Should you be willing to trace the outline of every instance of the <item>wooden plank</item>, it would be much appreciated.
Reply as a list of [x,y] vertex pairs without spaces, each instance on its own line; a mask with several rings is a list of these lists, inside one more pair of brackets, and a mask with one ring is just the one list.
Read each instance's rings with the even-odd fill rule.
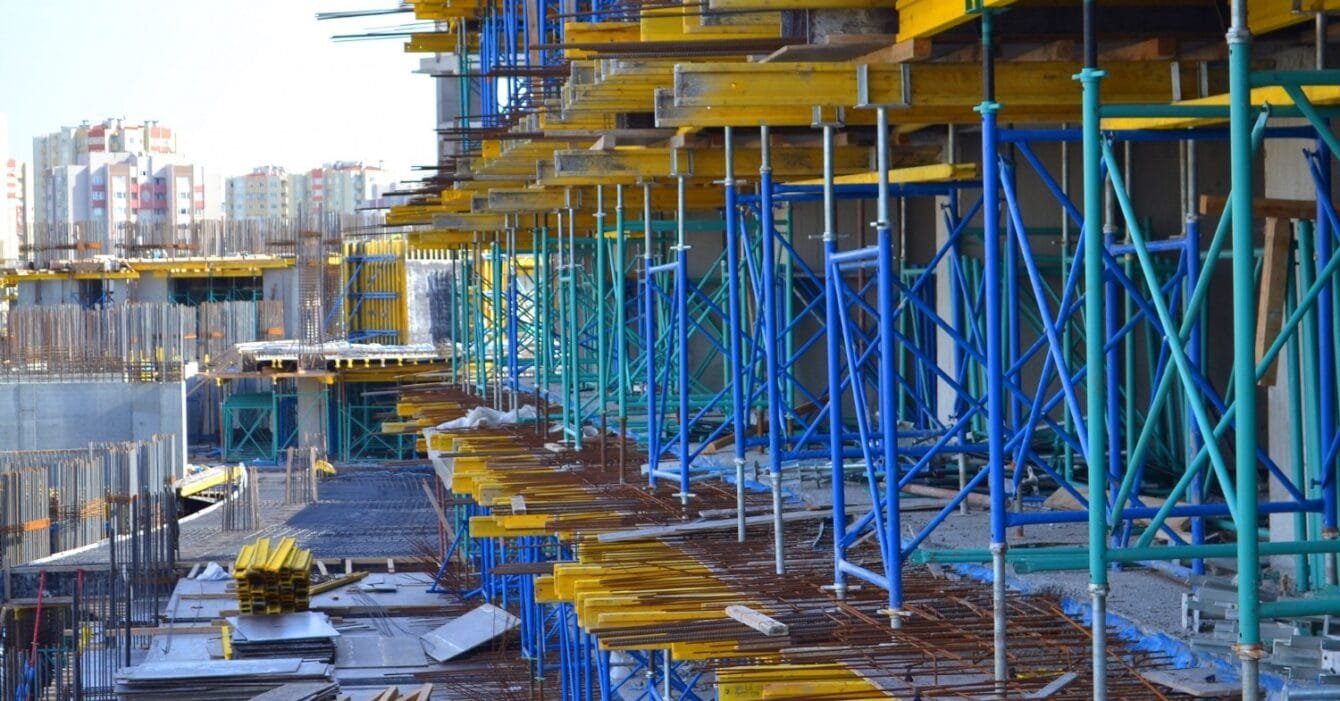
[[931,39],[916,38],[898,42],[871,52],[855,59],[854,63],[907,63],[927,60],[931,58],[933,46]]
[[1170,36],[1160,36],[1119,47],[1112,48],[1100,51],[1100,62],[1107,61],[1134,61],[1167,60],[1174,58],[1177,52],[1178,46],[1177,40]]
[[[1315,200],[1300,200],[1273,198],[1253,198],[1253,207],[1255,215],[1261,217],[1272,217],[1280,219],[1315,219],[1317,206]],[[1199,203],[1199,212],[1204,215],[1222,212],[1227,202],[1227,196],[1207,195],[1201,195]]]
[[726,615],[731,618],[768,637],[786,636],[789,632],[789,626],[786,624],[756,610],[744,605],[730,605],[725,608]]
[[1033,61],[1073,61],[1077,55],[1075,41],[1068,39],[1063,39],[1030,49],[1013,56],[1010,60],[1022,62]]
[[[1280,332],[1284,317],[1284,304],[1289,274],[1289,254],[1293,227],[1274,216],[1265,219],[1265,230],[1262,271],[1256,320],[1255,355],[1257,366],[1262,361],[1267,350]],[[1257,383],[1261,386],[1275,385],[1278,362],[1277,357],[1268,367]]]

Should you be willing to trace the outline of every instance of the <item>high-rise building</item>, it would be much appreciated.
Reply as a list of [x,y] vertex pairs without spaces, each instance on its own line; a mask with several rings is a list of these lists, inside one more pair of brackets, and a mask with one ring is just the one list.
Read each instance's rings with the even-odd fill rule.
[[295,217],[303,188],[301,175],[288,173],[282,166],[259,166],[246,175],[231,177],[226,180],[225,213],[229,220],[291,219]]
[[0,264],[18,259],[26,234],[31,198],[31,184],[27,164],[8,153],[8,131],[6,114],[0,113]]
[[393,180],[381,167],[367,165],[362,162],[352,162],[336,161],[311,170],[306,175],[304,199],[305,215],[325,216],[355,213],[358,209],[370,206],[392,187]]
[[27,163],[13,158],[6,158],[0,165],[0,216],[5,221],[0,221],[0,261],[20,259],[22,249],[27,240],[31,220],[32,180]]
[[336,161],[301,173],[291,173],[279,166],[262,166],[245,175],[227,178],[225,212],[230,220],[237,221],[277,218],[294,219],[317,218],[353,214],[362,209],[386,204],[385,193],[391,190],[394,181],[381,167],[368,165],[361,162]]
[[133,124],[111,118],[99,124],[70,127],[34,139],[33,247],[36,258],[49,259],[54,251],[76,250],[119,255],[138,255],[136,239],[145,225],[183,229],[202,221],[222,218],[222,182],[202,167],[188,162],[177,150],[177,139],[172,130],[152,122]]

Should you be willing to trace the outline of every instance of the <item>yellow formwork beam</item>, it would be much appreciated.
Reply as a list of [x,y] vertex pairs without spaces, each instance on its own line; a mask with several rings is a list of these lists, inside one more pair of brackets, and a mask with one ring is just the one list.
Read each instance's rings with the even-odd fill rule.
[[716,681],[718,696],[722,701],[760,701],[764,699],[808,699],[830,697],[849,699],[886,699],[891,697],[847,667],[834,663],[817,664],[777,664],[725,667],[717,670]]
[[[714,63],[680,64],[672,91],[657,91],[656,116],[658,127],[692,127],[774,125],[807,125],[814,122],[813,108],[846,108],[842,117],[849,123],[867,123],[871,118],[867,110],[851,109],[863,105],[888,105],[891,124],[910,125],[980,122],[980,115],[973,110],[981,101],[980,67],[972,64],[860,64],[803,62],[754,64]],[[1073,78],[1081,66],[1075,62],[999,63],[995,80],[1003,120],[1052,122],[1078,118],[1081,89]],[[1165,61],[1105,63],[1104,100],[1110,104],[1164,102],[1174,97],[1173,65]],[[1193,68],[1186,67],[1180,77],[1183,85],[1195,81]]]
[[1310,21],[1319,12],[1331,12],[1340,11],[1340,0],[1247,0],[1248,24],[1252,34],[1263,34]]
[[433,215],[432,224],[434,228],[446,231],[463,231],[472,232],[505,230],[508,225],[507,217],[501,213],[481,212],[468,212],[466,213],[441,213]]
[[883,9],[889,6],[888,0],[708,0],[708,9],[715,11],[749,11],[753,12],[763,10],[817,10],[840,9]]
[[405,53],[451,53],[457,48],[457,35],[452,32],[423,32],[421,33],[412,33],[409,40],[403,46]]
[[[581,45],[590,44],[603,44],[619,42],[635,42],[640,40],[640,25],[634,22],[566,22],[564,26],[564,43]],[[564,48],[564,57],[571,60],[588,58],[594,53],[590,50],[582,49]]]
[[771,12],[758,13],[756,17],[751,13],[735,15],[718,15],[714,17],[717,21],[711,24],[701,22],[700,3],[696,0],[683,0],[678,6],[651,8],[643,9],[640,14],[640,41],[645,42],[678,42],[697,39],[742,38],[773,38],[781,36],[781,13]]
[[477,17],[484,7],[484,0],[408,0],[413,7],[415,18],[419,20],[434,21],[447,21],[460,18]]
[[488,191],[487,206],[489,211],[497,213],[524,213],[547,212],[575,205],[576,201],[569,193],[562,189],[529,188],[525,189],[493,189]]
[[[893,116],[923,112],[933,116],[936,108],[972,109],[981,103],[981,68],[974,64],[860,64],[796,62],[790,63],[746,64],[720,63],[684,64],[677,67],[673,96],[675,105],[693,107],[788,107],[803,99],[803,106],[852,106],[885,104],[896,107]],[[1063,103],[1080,104],[1080,89],[1073,77],[1082,68],[1078,62],[1021,62],[996,65],[996,92],[1002,107],[1021,106],[1043,107]],[[1165,61],[1105,62],[1104,100],[1108,102],[1144,102],[1166,100],[1175,94],[1171,63]],[[1194,78],[1194,70],[1188,67],[1186,79]],[[922,123],[935,123],[935,119],[918,119]],[[913,121],[904,116],[899,123]]]
[[1014,4],[1015,0],[977,0],[973,2],[966,2],[962,0],[897,0],[895,7],[898,13],[898,41],[916,38],[926,38],[963,24],[979,16],[982,9],[1000,9]]
[[[1173,117],[1169,118],[1110,118],[1102,120],[1102,128],[1114,130],[1145,129],[1174,129],[1201,126],[1229,121],[1227,117],[1219,119]],[[1267,104],[1279,106],[1294,106],[1294,101],[1281,86],[1253,88],[1250,93],[1251,105],[1256,106]],[[1340,86],[1330,85],[1313,85],[1300,87],[1310,103],[1319,106],[1328,106],[1340,104]],[[1230,96],[1225,93],[1204,98],[1181,101],[1173,104],[1181,106],[1228,106]]]
[[[957,164],[934,164],[893,169],[887,172],[887,181],[892,184],[927,183],[937,183],[975,179],[979,176],[977,163],[959,163]],[[834,177],[835,184],[843,185],[866,184],[879,184],[879,171]],[[787,184],[800,185],[823,185],[823,179],[808,179]]]
[[[633,183],[645,178],[666,177],[682,174],[696,178],[718,179],[725,176],[724,150],[716,148],[685,149],[652,147],[603,151],[589,150],[560,151],[554,154],[554,176],[561,182],[567,179],[585,182],[618,183]],[[824,167],[822,150],[813,147],[777,146],[771,149],[772,167],[776,178],[810,175]],[[867,170],[871,164],[872,150],[866,147],[840,146],[833,151],[837,172],[850,173]],[[757,171],[761,162],[761,150],[757,148],[740,148],[735,150],[735,172]]]

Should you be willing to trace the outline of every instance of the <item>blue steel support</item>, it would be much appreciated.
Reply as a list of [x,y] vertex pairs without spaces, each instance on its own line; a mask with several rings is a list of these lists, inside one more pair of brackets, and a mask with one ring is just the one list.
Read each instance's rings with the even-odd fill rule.
[[983,56],[983,101],[977,109],[982,118],[983,214],[985,309],[988,486],[990,501],[990,546],[993,564],[993,671],[998,693],[1002,693],[1008,678],[1006,651],[1006,629],[1005,564],[1007,548],[1006,511],[1008,506],[1005,481],[1005,375],[1002,330],[1001,270],[1000,189],[997,163],[999,148],[997,129],[997,111],[1000,107],[995,101],[992,13],[984,12],[981,19],[981,36]]

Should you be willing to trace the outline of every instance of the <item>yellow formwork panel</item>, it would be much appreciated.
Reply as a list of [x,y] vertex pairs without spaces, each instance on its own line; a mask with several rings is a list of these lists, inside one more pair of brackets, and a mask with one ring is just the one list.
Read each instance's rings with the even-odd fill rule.
[[366,295],[358,304],[348,299],[343,305],[346,327],[350,330],[389,330],[395,333],[394,343],[407,343],[409,321],[405,261],[408,244],[402,236],[346,243],[344,247],[343,286],[349,296]]

